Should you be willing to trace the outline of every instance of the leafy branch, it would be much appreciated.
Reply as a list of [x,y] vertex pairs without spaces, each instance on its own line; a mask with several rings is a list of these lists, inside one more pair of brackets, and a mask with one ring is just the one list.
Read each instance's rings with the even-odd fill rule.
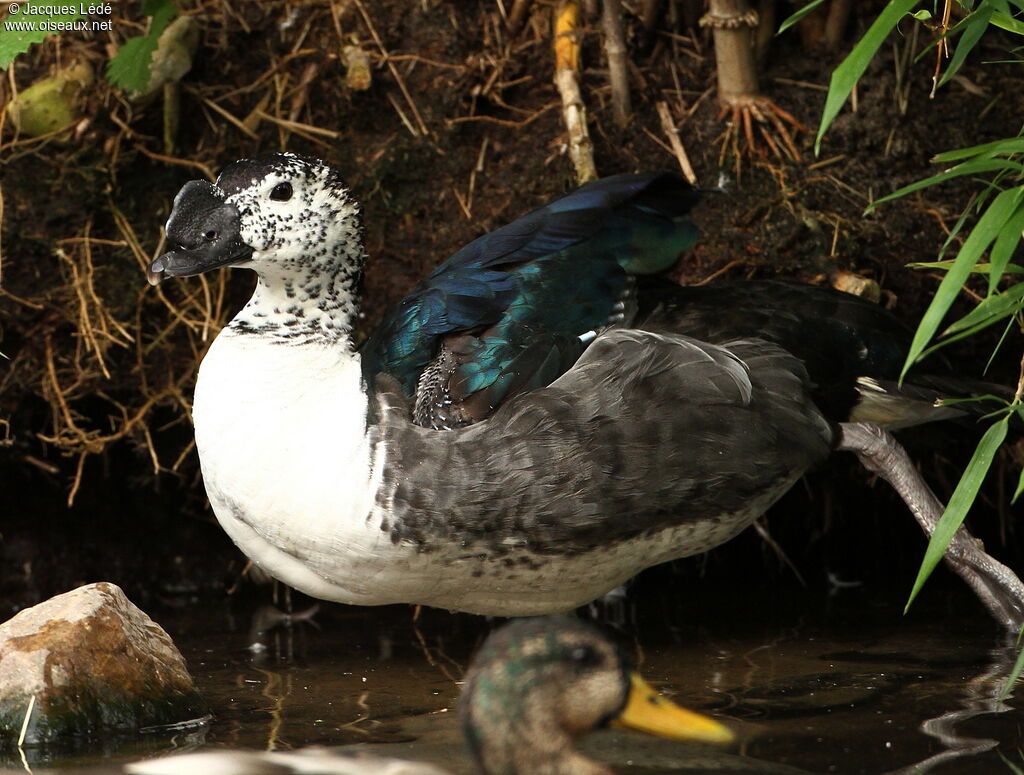
[[[1024,282],[1012,282],[1012,276],[1021,274],[1021,267],[1010,262],[1024,231],[1024,130],[1015,137],[938,154],[933,161],[954,166],[900,189],[872,203],[867,212],[900,197],[959,177],[972,176],[982,185],[942,248],[943,254],[961,232],[971,212],[979,213],[976,224],[967,234],[954,259],[925,264],[946,272],[916,331],[900,379],[914,363],[947,344],[971,336],[992,325],[1005,322],[1004,336],[1015,325],[1024,329]],[[1020,378],[1013,399],[999,399],[1004,405],[990,415],[994,420],[981,438],[931,538],[908,601],[909,606],[940,559],[970,508],[998,450],[1006,438],[1011,418],[1024,419],[1024,361],[1022,357]],[[936,67],[932,90],[945,84],[962,66],[989,27],[996,27],[1024,37],[1024,23],[1018,17],[1024,10],[1024,0],[959,0],[958,5],[968,13],[956,25],[949,25],[953,0],[945,0],[940,21],[935,26]],[[824,135],[876,53],[899,22],[910,15],[920,23],[931,24],[933,18],[928,10],[913,12],[920,0],[890,0],[846,59],[833,72],[816,140],[816,152]],[[971,274],[988,274],[987,294],[972,311],[940,330],[949,311]],[[814,0],[783,23],[785,30],[822,1]],[[945,71],[940,74],[943,56],[949,56],[949,40],[959,38]],[[1011,500],[1016,501],[1024,491],[1024,470]]]

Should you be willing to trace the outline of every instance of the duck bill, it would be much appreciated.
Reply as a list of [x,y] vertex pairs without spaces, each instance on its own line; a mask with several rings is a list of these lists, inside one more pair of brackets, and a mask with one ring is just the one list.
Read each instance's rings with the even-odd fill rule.
[[252,256],[253,250],[241,237],[241,216],[236,206],[226,201],[224,192],[216,186],[206,181],[196,180],[185,184],[175,199],[173,208],[166,226],[166,236],[169,243],[175,246],[172,250],[158,257],[147,268],[147,279],[151,285],[158,285],[166,276],[192,276],[222,267],[247,262]]
[[244,244],[235,244],[219,249],[187,249],[181,248],[167,252],[151,262],[146,271],[147,280],[152,285],[158,285],[167,277],[181,277],[198,275],[221,267],[237,265],[251,259],[253,250]]
[[710,718],[685,709],[658,694],[642,677],[635,673],[631,676],[631,688],[623,712],[611,723],[616,726],[634,729],[670,739],[720,743],[731,742],[735,737],[734,733],[726,727]]

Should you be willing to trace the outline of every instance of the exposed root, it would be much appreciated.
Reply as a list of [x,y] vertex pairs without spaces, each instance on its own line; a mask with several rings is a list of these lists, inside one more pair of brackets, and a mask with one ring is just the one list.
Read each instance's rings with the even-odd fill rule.
[[723,105],[718,115],[719,120],[728,117],[726,129],[719,138],[720,147],[719,164],[723,164],[728,155],[734,157],[737,175],[740,171],[741,161],[744,156],[764,155],[766,146],[776,158],[788,157],[791,161],[799,161],[800,154],[794,139],[794,132],[809,132],[808,128],[787,111],[775,104],[770,98],[756,95],[744,100],[731,100],[729,104]]

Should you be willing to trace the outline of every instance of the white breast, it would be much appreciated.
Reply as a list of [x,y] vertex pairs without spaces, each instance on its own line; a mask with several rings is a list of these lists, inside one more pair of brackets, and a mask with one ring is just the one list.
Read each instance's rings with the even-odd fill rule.
[[227,330],[219,335],[201,364],[193,409],[196,437],[206,489],[218,521],[247,556],[277,578],[314,596],[371,604],[377,602],[362,567],[362,558],[375,556],[387,538],[368,522],[377,482],[364,429],[367,400],[361,387],[359,359],[339,346],[282,343],[257,335],[236,335]]

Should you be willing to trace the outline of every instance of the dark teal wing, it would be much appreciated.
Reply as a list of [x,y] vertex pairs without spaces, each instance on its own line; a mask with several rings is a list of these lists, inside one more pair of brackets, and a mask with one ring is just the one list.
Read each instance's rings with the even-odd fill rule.
[[[363,369],[369,385],[381,371],[395,377],[411,397],[422,372],[438,354],[444,338],[469,332],[480,338],[473,348],[465,344],[452,382],[468,393],[489,389],[489,401],[500,401],[508,392],[504,385],[520,387],[551,381],[550,374],[566,369],[571,362],[554,367],[553,350],[563,355],[573,349],[562,346],[566,337],[576,337],[607,324],[627,287],[629,274],[654,273],[668,268],[696,240],[696,230],[687,215],[700,195],[676,173],[618,175],[590,183],[466,245],[421,282],[389,313],[362,348]],[[536,379],[525,378],[515,363],[540,365]],[[560,343],[555,348],[543,341],[548,334]]]

